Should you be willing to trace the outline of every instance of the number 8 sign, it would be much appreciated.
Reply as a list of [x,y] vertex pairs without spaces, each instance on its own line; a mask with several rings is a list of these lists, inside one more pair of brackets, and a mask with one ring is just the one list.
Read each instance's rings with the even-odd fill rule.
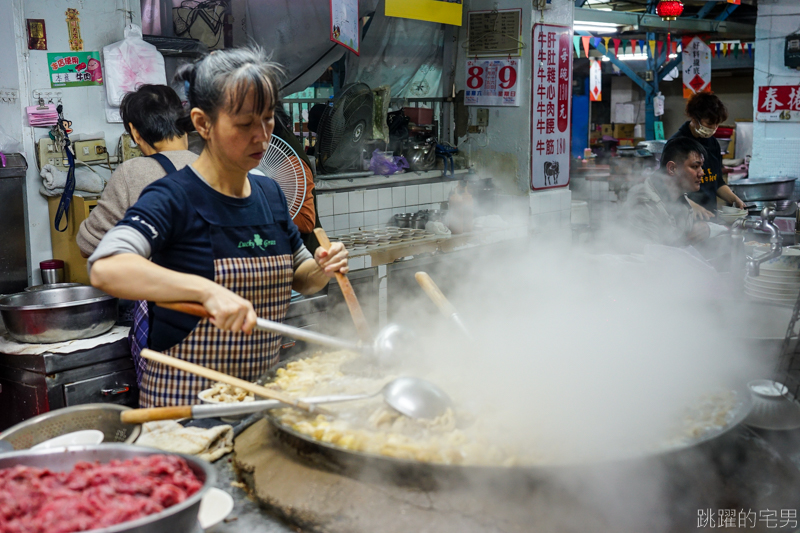
[[466,62],[466,74],[465,105],[498,106],[520,106],[517,83],[521,74],[519,61],[515,59],[496,60],[486,59],[473,59]]

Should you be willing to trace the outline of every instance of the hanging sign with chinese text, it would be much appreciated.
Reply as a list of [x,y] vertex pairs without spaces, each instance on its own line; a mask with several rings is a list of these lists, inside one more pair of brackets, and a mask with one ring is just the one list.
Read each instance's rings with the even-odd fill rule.
[[601,61],[593,58],[590,61],[590,101],[594,102],[598,102],[602,101],[602,72]]
[[531,188],[535,190],[567,186],[569,182],[570,144],[570,126],[572,75],[572,29],[568,27],[543,24],[536,24],[533,29],[532,74],[532,122]]
[[330,0],[331,25],[330,34],[330,40],[341,45],[359,55],[360,39],[358,9],[358,0]]
[[762,86],[758,88],[758,103],[756,111],[756,119],[760,121],[779,121],[800,122],[800,85],[795,86]]
[[51,88],[60,87],[74,87],[96,85],[103,85],[102,67],[98,50],[91,52],[47,53]]
[[689,98],[694,94],[701,92],[711,92],[711,56],[710,49],[706,43],[696,36],[692,38],[684,38],[682,50],[683,92],[684,98]]
[[518,82],[521,78],[520,63],[518,59],[474,59],[466,61],[466,67],[465,71],[466,81],[464,104],[469,105],[494,106],[519,106],[518,89]]

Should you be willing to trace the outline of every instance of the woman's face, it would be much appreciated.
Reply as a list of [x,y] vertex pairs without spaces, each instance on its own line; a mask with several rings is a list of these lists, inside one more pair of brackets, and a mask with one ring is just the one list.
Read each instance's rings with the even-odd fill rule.
[[707,120],[699,120],[696,118],[692,118],[690,125],[696,137],[709,138],[714,135],[719,125],[711,122]]
[[274,128],[274,108],[270,105],[260,113],[254,110],[254,90],[250,89],[244,102],[238,113],[233,113],[226,110],[220,110],[216,119],[211,125],[208,132],[207,146],[223,164],[245,172],[250,171],[258,165],[265,152]]

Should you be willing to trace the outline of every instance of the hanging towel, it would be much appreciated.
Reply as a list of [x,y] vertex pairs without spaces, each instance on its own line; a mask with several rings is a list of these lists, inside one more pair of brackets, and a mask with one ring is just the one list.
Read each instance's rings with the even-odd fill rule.
[[[102,177],[89,170],[85,169],[76,168],[75,175],[75,190],[78,190],[93,193],[100,193],[104,190],[105,182]],[[43,183],[44,188],[48,190],[63,189],[66,183],[67,172],[63,171],[52,165],[46,163],[43,167],[40,173]]]

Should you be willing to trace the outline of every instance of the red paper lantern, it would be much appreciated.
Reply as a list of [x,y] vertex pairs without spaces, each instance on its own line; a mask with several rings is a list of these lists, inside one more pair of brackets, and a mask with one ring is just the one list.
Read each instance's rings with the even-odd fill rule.
[[667,21],[676,20],[676,18],[682,14],[684,6],[682,0],[660,0],[656,7],[656,12],[663,20]]

